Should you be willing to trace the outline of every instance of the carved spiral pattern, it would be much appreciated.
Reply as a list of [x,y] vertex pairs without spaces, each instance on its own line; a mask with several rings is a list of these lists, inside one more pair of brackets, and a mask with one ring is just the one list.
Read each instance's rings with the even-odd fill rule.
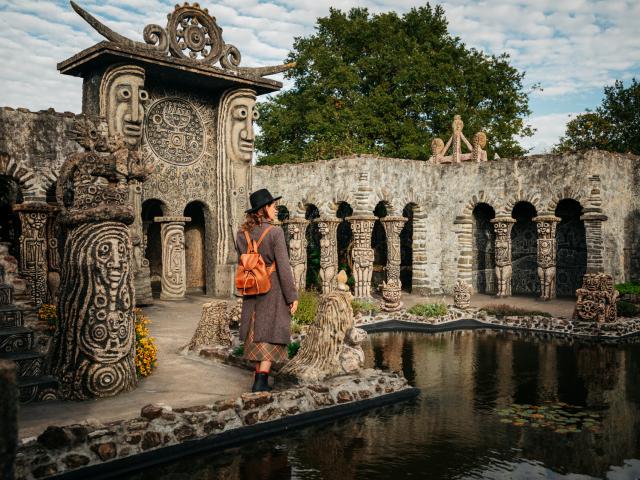
[[224,52],[220,60],[222,67],[228,69],[232,69],[239,66],[241,62],[241,54],[239,50],[234,45],[226,44],[224,50]]
[[169,45],[169,39],[167,33],[164,28],[156,24],[149,24],[144,28],[143,33],[143,38],[146,43],[154,46],[158,50],[162,52],[167,52]]
[[[206,12],[194,6],[186,5],[177,7],[169,17],[167,28],[169,35],[169,49],[174,56],[211,64],[216,63],[222,55],[225,46],[222,37],[222,30]],[[188,55],[184,53],[188,50]]]

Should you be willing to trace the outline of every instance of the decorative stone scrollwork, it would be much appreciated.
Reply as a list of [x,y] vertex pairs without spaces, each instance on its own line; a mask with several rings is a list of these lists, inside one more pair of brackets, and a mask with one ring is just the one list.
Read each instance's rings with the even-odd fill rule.
[[186,292],[186,268],[184,227],[185,223],[191,221],[191,217],[177,217],[155,217],[154,221],[161,223],[162,262],[161,297],[164,300],[179,300],[183,299]]
[[340,220],[331,218],[321,218],[316,220],[321,238],[320,241],[320,275],[322,282],[322,293],[329,293],[335,289],[335,277],[338,271],[338,259],[337,236],[337,230]]
[[465,310],[469,308],[472,291],[471,285],[464,281],[458,280],[454,287],[454,307]]
[[497,297],[507,297],[511,295],[511,281],[512,271],[511,248],[511,230],[516,220],[510,217],[498,217],[490,220],[494,227],[495,235],[495,266],[498,288]]
[[547,215],[533,218],[537,228],[537,252],[538,274],[540,280],[541,292],[540,298],[544,300],[549,300],[556,297],[556,264],[557,260],[556,235],[556,226],[561,219],[553,215]]
[[27,280],[30,299],[37,307],[46,301],[48,291],[47,286],[48,274],[47,243],[46,228],[50,209],[49,205],[38,203],[24,203],[15,206],[15,210],[19,213],[21,224],[20,249],[20,273]]
[[287,232],[289,240],[288,242],[289,250],[290,262],[293,272],[294,282],[299,292],[304,291],[306,287],[307,251],[306,228],[309,222],[308,220],[299,217],[295,217],[283,222]]
[[604,273],[588,273],[584,275],[582,288],[577,289],[576,316],[578,320],[591,322],[604,323],[616,322],[617,317],[617,310],[616,305],[618,300],[619,294],[615,288],[612,276]]
[[371,236],[375,220],[374,216],[353,216],[348,218],[352,228],[354,242],[354,246],[352,250],[353,272],[355,283],[355,297],[363,299],[371,297],[371,282],[373,271],[374,250],[371,247]]

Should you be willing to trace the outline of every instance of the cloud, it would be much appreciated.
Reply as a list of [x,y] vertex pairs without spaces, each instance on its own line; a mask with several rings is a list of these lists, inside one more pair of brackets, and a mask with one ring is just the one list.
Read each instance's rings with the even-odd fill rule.
[[[510,53],[512,65],[526,72],[526,86],[539,83],[544,90],[535,94],[546,100],[546,105],[553,105],[555,99],[560,100],[556,111],[534,112],[532,120],[540,128],[534,138],[522,141],[537,151],[551,146],[563,132],[566,121],[567,101],[572,101],[571,112],[578,112],[595,105],[582,103],[586,94],[620,79],[640,78],[640,35],[635,34],[640,13],[640,3],[636,0],[519,0],[487,0],[480,2],[461,0],[442,1],[452,34],[460,37],[467,45],[492,54]],[[79,111],[81,106],[81,80],[57,74],[56,63],[103,39],[73,11],[65,0],[3,0],[0,6],[0,61],[3,67],[0,71],[0,105],[21,106],[36,110],[53,107],[59,110]],[[365,5],[374,13],[393,10],[401,14],[422,3],[412,0],[220,0],[216,2],[201,0],[222,27],[225,41],[236,45],[241,51],[244,65],[268,65],[283,61],[292,47],[295,37],[312,34],[318,17],[327,16],[330,6],[344,10]],[[141,41],[143,26],[149,23],[166,24],[165,15],[173,10],[175,0],[81,0],[82,6],[121,34]]]
[[576,116],[577,112],[568,112],[564,113],[558,113],[529,117],[527,123],[537,130],[534,137],[524,138],[520,139],[522,146],[527,149],[531,149],[530,153],[534,154],[545,153],[549,153],[555,144],[557,144],[559,139],[565,133],[565,129],[567,122]]

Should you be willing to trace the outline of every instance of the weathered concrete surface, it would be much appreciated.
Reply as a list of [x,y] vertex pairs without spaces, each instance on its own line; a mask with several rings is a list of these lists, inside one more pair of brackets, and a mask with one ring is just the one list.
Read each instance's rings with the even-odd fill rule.
[[[593,186],[588,177],[598,176],[603,215],[608,217],[603,226],[604,270],[620,282],[630,279],[638,262],[640,234],[640,200],[638,194],[640,164],[638,157],[598,151],[561,155],[540,155],[478,163],[472,162],[434,165],[420,161],[362,156],[300,164],[292,164],[254,168],[254,188],[268,188],[274,195],[283,196],[281,203],[293,214],[297,211],[299,202],[316,205],[324,215],[331,215],[330,203],[345,201],[353,207],[365,203],[371,213],[379,201],[388,202],[388,215],[400,215],[407,204],[415,204],[420,215],[414,215],[413,252],[413,288],[426,293],[451,293],[461,270],[470,271],[471,255],[460,243],[471,233],[472,211],[476,204],[486,203],[493,207],[497,215],[511,216],[513,206],[520,201],[531,202],[538,215],[553,213],[559,200],[567,198],[577,200],[583,208],[597,207],[590,197]],[[368,188],[358,192],[358,181],[364,172],[368,173]]]
[[0,478],[8,480],[13,480],[13,468],[14,460],[17,444],[17,428],[16,419],[18,404],[18,393],[16,383],[16,366],[12,361],[0,360]]
[[178,355],[178,350],[189,342],[197,326],[203,304],[212,300],[208,296],[188,296],[184,302],[157,301],[152,307],[143,309],[151,320],[150,330],[158,345],[158,367],[151,376],[140,381],[137,390],[112,398],[81,402],[65,402],[57,401],[26,405],[20,408],[19,419],[20,439],[42,432],[47,425],[77,423],[87,419],[95,419],[103,423],[137,415],[141,406],[150,403],[164,403],[176,407],[206,403],[237,396],[251,389],[252,372],[226,365],[212,365],[194,358]]

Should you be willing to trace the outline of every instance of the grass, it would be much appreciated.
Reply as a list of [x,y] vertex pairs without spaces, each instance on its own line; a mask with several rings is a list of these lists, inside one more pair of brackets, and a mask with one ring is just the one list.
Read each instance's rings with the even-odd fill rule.
[[551,317],[550,313],[541,311],[524,309],[516,307],[506,304],[497,304],[493,305],[488,305],[480,309],[490,315],[500,318],[507,316],[536,316]]
[[622,294],[640,294],[640,283],[636,282],[625,282],[627,283],[616,284],[615,287],[618,292]]
[[308,325],[312,323],[316,315],[318,307],[318,293],[311,291],[305,291],[300,293],[298,301],[298,307],[296,312],[291,319],[300,325]]
[[374,314],[380,312],[380,306],[375,302],[363,300],[352,300],[351,304],[353,311],[354,315],[360,313],[370,313]]
[[427,318],[435,317],[445,315],[447,312],[447,308],[445,304],[440,302],[434,303],[417,304],[408,309],[408,313],[419,316]]
[[288,345],[288,358],[290,359],[294,357],[297,353],[300,347],[300,342],[295,341],[289,344]]

